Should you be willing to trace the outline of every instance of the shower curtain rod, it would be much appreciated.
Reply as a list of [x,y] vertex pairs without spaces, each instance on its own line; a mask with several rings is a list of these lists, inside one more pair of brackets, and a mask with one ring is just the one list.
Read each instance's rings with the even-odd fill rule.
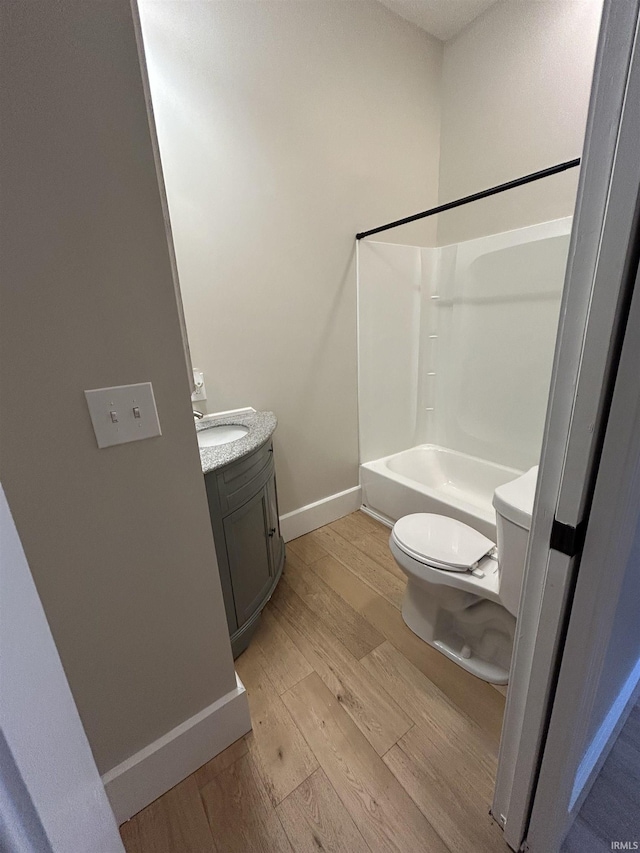
[[580,165],[580,158],[576,158],[527,175],[496,186],[424,211],[364,232],[357,233],[355,239],[359,240],[380,232],[393,228],[458,207],[538,180]]

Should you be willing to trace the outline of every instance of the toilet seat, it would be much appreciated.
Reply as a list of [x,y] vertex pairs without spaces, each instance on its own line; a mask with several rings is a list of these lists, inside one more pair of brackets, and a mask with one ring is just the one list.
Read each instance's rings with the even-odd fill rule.
[[430,513],[418,513],[405,516],[397,521],[393,528],[392,536],[397,547],[414,560],[434,568],[452,572],[466,572],[473,571],[481,560],[496,546],[493,542],[468,525],[449,517]]

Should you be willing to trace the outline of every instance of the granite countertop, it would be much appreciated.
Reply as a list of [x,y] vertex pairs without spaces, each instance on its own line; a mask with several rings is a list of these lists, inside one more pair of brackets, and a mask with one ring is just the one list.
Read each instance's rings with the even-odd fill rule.
[[195,421],[196,431],[199,432],[213,426],[226,425],[243,425],[248,427],[249,431],[244,437],[228,443],[200,449],[201,467],[205,474],[219,469],[248,455],[267,441],[271,437],[277,426],[277,418],[273,412],[259,412],[217,417],[213,417],[208,420]]

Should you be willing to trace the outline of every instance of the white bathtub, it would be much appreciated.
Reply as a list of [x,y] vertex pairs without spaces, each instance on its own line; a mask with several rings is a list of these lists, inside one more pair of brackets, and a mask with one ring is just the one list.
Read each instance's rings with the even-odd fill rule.
[[360,465],[363,506],[391,523],[405,515],[417,512],[432,512],[452,517],[470,525],[493,541],[496,535],[495,516],[492,501],[495,488],[518,477],[523,472],[435,445],[425,444],[370,462]]

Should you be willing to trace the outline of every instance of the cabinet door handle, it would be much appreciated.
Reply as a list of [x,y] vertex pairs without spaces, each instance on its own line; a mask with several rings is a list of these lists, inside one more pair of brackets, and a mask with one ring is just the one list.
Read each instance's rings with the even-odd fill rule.
[[268,534],[270,538],[273,537],[276,531],[276,528],[272,528],[269,530],[269,534]]

